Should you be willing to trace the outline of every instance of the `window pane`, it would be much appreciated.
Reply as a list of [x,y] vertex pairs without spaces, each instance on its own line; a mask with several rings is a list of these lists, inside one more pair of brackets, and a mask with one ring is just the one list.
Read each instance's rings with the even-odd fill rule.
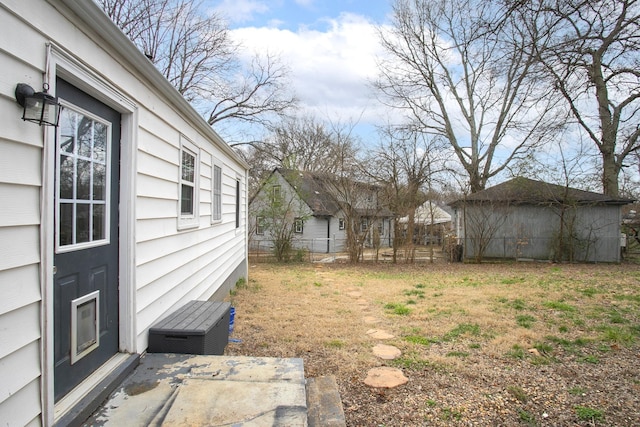
[[73,157],[62,155],[60,157],[60,169],[59,173],[60,189],[60,199],[73,199],[74,163]]
[[236,180],[236,196],[235,207],[236,211],[235,212],[235,216],[236,228],[240,228],[240,181]]
[[193,187],[183,184],[181,187],[181,213],[191,215],[193,214]]
[[93,240],[100,240],[105,239],[106,219],[105,212],[105,205],[93,205]]
[[182,179],[189,182],[193,183],[194,181],[195,161],[195,157],[186,152],[183,151],[182,156]]
[[84,160],[77,159],[77,199],[86,200],[90,199],[91,166],[91,162]]
[[74,153],[75,145],[75,137],[77,114],[74,112],[67,109],[63,109],[61,113],[60,122],[60,152],[70,153]]
[[105,163],[106,159],[107,126],[104,124],[96,122],[94,125],[94,136],[93,157],[94,161],[101,163]]
[[60,220],[59,229],[59,243],[61,246],[68,245],[73,243],[73,234],[72,236],[73,228],[73,204],[67,203],[61,203],[60,206],[59,222]]
[[213,220],[221,220],[221,168],[217,166],[214,166],[214,178],[213,201]]
[[93,200],[105,200],[106,188],[105,170],[105,166],[101,164],[95,163],[93,165]]
[[89,217],[90,205],[86,204],[78,204],[76,207],[76,243],[88,242],[90,240]]
[[89,157],[91,156],[91,147],[93,132],[93,120],[85,116],[82,116],[78,125],[78,156]]

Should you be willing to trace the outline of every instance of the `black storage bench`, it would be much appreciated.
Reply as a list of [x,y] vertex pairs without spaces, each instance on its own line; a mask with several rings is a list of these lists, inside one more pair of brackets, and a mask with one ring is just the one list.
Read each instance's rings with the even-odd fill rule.
[[230,311],[230,303],[226,302],[198,301],[191,301],[150,328],[148,349],[148,353],[177,353],[207,355],[222,355],[228,342]]

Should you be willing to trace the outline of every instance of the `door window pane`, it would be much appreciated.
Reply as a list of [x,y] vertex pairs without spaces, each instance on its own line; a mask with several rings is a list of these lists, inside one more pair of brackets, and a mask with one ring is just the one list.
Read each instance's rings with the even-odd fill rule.
[[73,243],[73,204],[65,203],[60,204],[59,223],[59,235],[60,245],[68,245]]
[[57,225],[59,247],[84,243],[99,242],[108,238],[109,222],[109,180],[110,172],[108,168],[109,156],[110,125],[73,109],[73,106],[62,109],[58,136],[57,140],[58,162],[56,175],[58,212]]
[[77,159],[77,194],[76,198],[83,200],[90,200],[91,196],[90,189],[90,184],[92,172],[91,169],[91,162],[85,160]]
[[87,204],[76,204],[76,243],[82,243],[90,241],[89,228],[89,218],[90,206]]
[[105,221],[105,205],[93,205],[93,240],[101,240],[105,238],[105,231],[104,227]]

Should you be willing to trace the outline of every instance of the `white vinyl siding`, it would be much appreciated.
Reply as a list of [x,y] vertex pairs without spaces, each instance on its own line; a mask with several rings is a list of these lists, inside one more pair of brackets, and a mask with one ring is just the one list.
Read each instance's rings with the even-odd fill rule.
[[21,109],[14,100],[15,84],[25,81],[25,75],[41,79],[42,68],[27,66],[29,60],[39,60],[43,49],[39,46],[36,52],[28,50],[34,47],[34,40],[27,41],[20,37],[11,37],[12,31],[25,31],[28,35],[30,31],[27,25],[10,17],[7,11],[0,7],[0,20],[3,24],[3,39],[0,43],[0,61],[3,65],[3,83],[0,87],[0,194],[0,291],[0,376],[0,420],[7,425],[25,425],[37,422],[41,411],[40,390],[41,377],[40,330],[41,297],[40,274],[40,220],[42,176],[42,130],[38,125],[28,124],[22,126]]
[[[246,166],[197,114],[178,101],[175,95],[145,68],[149,63],[142,57],[132,60],[124,37],[120,40],[108,32],[111,25],[93,2],[21,1],[1,2],[0,13],[4,36],[0,38],[0,60],[3,65],[3,79],[0,88],[0,160],[0,284],[0,379],[0,420],[7,425],[36,425],[53,423],[52,367],[42,349],[51,342],[49,332],[42,328],[53,304],[44,290],[51,284],[52,258],[43,242],[54,222],[40,224],[53,210],[48,175],[53,169],[48,150],[54,139],[42,137],[51,133],[51,129],[20,121],[21,110],[14,99],[15,84],[25,82],[37,90],[42,89],[43,75],[55,86],[56,73],[75,85],[76,68],[47,66],[47,43],[53,42],[55,50],[67,53],[69,60],[102,84],[85,84],[80,88],[113,107],[130,99],[132,108],[115,108],[123,113],[123,129],[130,125],[129,133],[123,131],[122,164],[133,165],[122,175],[130,197],[119,201],[132,214],[121,218],[121,228],[128,228],[131,241],[120,241],[134,266],[124,272],[134,287],[124,298],[131,307],[131,314],[120,319],[129,325],[133,351],[143,353],[147,346],[148,327],[191,299],[208,299],[223,287],[233,275],[246,273],[245,202],[246,198],[245,179],[241,181],[239,230],[235,222],[236,179],[246,175]],[[175,225],[179,222],[181,138],[188,139],[199,156],[193,220],[198,222],[195,227],[180,232]],[[211,225],[213,158],[221,167],[220,221]],[[82,15],[98,21],[82,22]]]

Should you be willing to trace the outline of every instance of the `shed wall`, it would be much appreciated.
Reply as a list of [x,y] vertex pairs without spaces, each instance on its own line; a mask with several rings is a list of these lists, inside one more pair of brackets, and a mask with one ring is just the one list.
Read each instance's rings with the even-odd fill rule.
[[574,223],[572,226],[565,226],[565,232],[570,229],[574,230],[573,260],[583,262],[620,262],[620,210],[619,206],[587,206],[565,207],[564,212],[558,207],[520,205],[503,207],[483,207],[468,205],[465,212],[466,216],[464,227],[466,231],[464,242],[466,258],[474,258],[482,241],[488,243],[483,257],[492,258],[526,258],[547,260],[554,258],[560,230],[561,216],[565,218],[564,224]]

